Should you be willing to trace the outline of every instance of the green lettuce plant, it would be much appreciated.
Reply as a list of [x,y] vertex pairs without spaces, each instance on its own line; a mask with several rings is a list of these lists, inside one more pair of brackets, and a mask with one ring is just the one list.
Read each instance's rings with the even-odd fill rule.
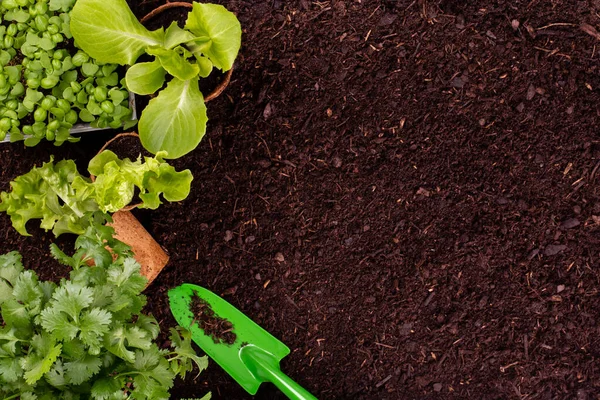
[[164,153],[160,152],[154,157],[139,158],[134,161],[127,159],[121,160],[113,152],[105,150],[92,159],[88,166],[88,172],[95,177],[93,181],[79,173],[73,160],[64,160],[54,163],[52,159],[40,167],[35,167],[27,173],[16,178],[11,184],[12,191],[0,193],[0,211],[4,211],[10,216],[14,228],[23,235],[28,235],[25,224],[32,219],[41,219],[41,227],[46,230],[52,230],[56,236],[65,233],[83,234],[90,226],[111,220],[109,214],[125,207],[133,201],[136,188],[141,202],[138,207],[143,208],[156,209],[161,203],[161,197],[170,202],[181,201],[189,195],[192,176],[189,170],[177,171],[163,160]]
[[[166,29],[149,31],[135,17],[124,0],[78,0],[71,13],[70,30],[78,46],[99,62],[130,65],[125,78],[127,88],[136,94],[147,95],[160,91],[149,103],[140,116],[138,128],[142,145],[152,153],[167,152],[166,158],[178,158],[193,150],[199,143],[206,131],[207,118],[203,95],[198,86],[199,79],[208,76],[214,67],[226,72],[231,69],[241,45],[241,26],[235,15],[219,5],[195,3],[186,20],[185,27],[181,29],[175,21]],[[138,58],[145,53],[152,61],[137,63]]]
[[[140,273],[140,268],[126,245],[114,239],[112,228],[100,225],[90,226],[76,241],[76,253],[69,257],[54,244],[51,248],[51,254],[62,263],[72,268],[69,279],[62,279],[59,284],[48,281],[40,281],[33,271],[24,269],[20,255],[14,251],[0,257],[0,398],[28,400],[79,399],[168,399],[175,376],[184,377],[196,365],[201,372],[207,365],[207,357],[198,357],[191,346],[191,333],[182,329],[171,329],[171,350],[160,349],[155,342],[160,329],[154,317],[141,313],[147,298],[141,294],[147,281]],[[95,267],[87,266],[90,260],[94,261]]]

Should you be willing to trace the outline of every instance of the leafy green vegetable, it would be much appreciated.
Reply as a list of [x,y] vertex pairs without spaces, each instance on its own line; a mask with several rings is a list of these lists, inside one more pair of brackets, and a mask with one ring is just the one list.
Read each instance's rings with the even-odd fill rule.
[[25,224],[32,219],[41,219],[41,227],[46,230],[52,229],[56,236],[67,232],[82,234],[93,224],[106,221],[108,217],[105,213],[118,211],[133,200],[135,187],[139,188],[139,196],[142,202],[140,207],[155,209],[161,204],[160,195],[168,201],[180,201],[188,196],[192,179],[191,172],[187,170],[179,172],[163,161],[164,153],[158,153],[155,158],[147,157],[133,161],[127,159],[121,160],[112,152],[104,151],[90,161],[88,171],[97,177],[94,182],[78,173],[75,163],[71,160],[64,160],[55,164],[52,160],[15,179],[11,184],[12,192],[8,193],[4,192],[0,193],[0,211],[7,212],[16,230],[23,235],[28,235]]
[[169,82],[167,86],[158,96],[151,100],[142,113],[139,123],[140,138],[143,146],[153,153],[163,151],[167,152],[167,158],[177,158],[186,154],[195,148],[205,134],[207,118],[206,109],[203,96],[198,87],[196,79],[185,81],[174,79]]
[[234,14],[230,12],[220,5],[198,3],[194,2],[192,11],[188,16],[185,27],[197,36],[205,46],[195,45],[202,48],[204,53],[212,62],[216,67],[224,71],[231,69],[236,58],[241,45],[241,26]]
[[[116,71],[117,65],[99,63],[81,50],[71,55],[64,47],[63,42],[72,40],[69,14],[76,0],[3,0],[0,15],[6,24],[0,26],[0,102],[0,139],[4,140],[8,134],[11,141],[24,140],[25,145],[33,146],[45,139],[59,145],[67,141],[73,142],[79,140],[70,134],[72,128],[81,118],[97,126],[114,128],[131,124],[132,111],[129,107],[126,96],[115,104],[114,99],[106,103],[90,93],[115,89],[121,91],[123,87]],[[84,91],[78,81],[82,75],[86,78],[83,82]]]
[[164,33],[162,29],[152,32],[143,27],[132,13],[125,0],[87,0],[83,1],[77,1],[71,12],[71,32],[75,38],[78,45],[94,58],[100,62],[124,64],[133,64],[144,51],[146,47],[161,45],[164,41]]
[[[142,143],[147,150],[155,154],[160,151],[168,152],[166,158],[178,158],[188,153],[198,145],[206,130],[207,119],[204,98],[198,87],[198,79],[207,77],[215,67],[225,72],[231,69],[241,46],[241,26],[235,15],[220,5],[194,3],[186,21],[185,29],[180,28],[174,21],[167,29],[150,32],[138,23],[124,0],[78,0],[71,15],[71,30],[79,46],[99,61],[132,65],[126,74],[126,86],[136,94],[152,94],[163,88],[142,113],[138,128]],[[80,112],[81,119],[93,119],[103,110],[90,100],[86,112]],[[154,61],[134,64],[138,57],[144,53],[155,57]],[[174,78],[169,81],[164,77],[167,73]]]
[[[52,244],[52,253],[62,262],[72,267],[69,279],[62,279],[58,285],[51,282],[40,282],[35,273],[24,269],[19,254],[15,252],[0,256],[0,283],[3,289],[0,299],[0,398],[42,399],[65,398],[115,399],[119,398],[152,399],[168,399],[175,376],[185,377],[196,365],[200,371],[206,368],[207,358],[197,356],[191,347],[191,333],[180,328],[171,330],[172,350],[160,349],[155,342],[159,331],[157,320],[140,312],[147,299],[141,294],[146,282],[128,247],[113,238],[114,230],[95,224],[76,240],[76,253],[71,258]],[[87,266],[84,254],[103,252],[108,244],[114,255],[93,267]]]
[[159,60],[151,62],[138,63],[129,68],[126,73],[126,85],[128,89],[137,94],[146,95],[154,93],[162,87],[165,81],[165,76],[166,72]]

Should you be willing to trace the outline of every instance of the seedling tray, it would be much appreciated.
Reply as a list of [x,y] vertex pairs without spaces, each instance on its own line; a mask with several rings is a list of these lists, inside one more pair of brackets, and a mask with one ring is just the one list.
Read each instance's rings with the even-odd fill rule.
[[[73,126],[70,131],[71,134],[78,133],[83,133],[113,129],[112,127],[96,128],[92,127],[89,123],[78,123]],[[129,107],[132,111],[132,120],[137,119],[137,115],[135,101],[135,94],[129,91]],[[0,143],[10,142],[10,136],[11,135],[7,134],[4,140],[0,141]],[[30,137],[26,135],[25,137]]]

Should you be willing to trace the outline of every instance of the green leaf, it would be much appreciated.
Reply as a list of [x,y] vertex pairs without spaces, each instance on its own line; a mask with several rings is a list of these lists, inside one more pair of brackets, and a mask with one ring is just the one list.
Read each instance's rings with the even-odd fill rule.
[[89,62],[85,63],[82,64],[81,70],[84,76],[88,77],[95,76],[99,69],[99,65]]
[[132,65],[148,46],[162,45],[164,40],[164,30],[150,32],[140,23],[131,11],[125,0],[78,0],[70,13],[71,20],[70,27],[71,32],[78,46],[98,61],[108,63],[127,64]]
[[66,315],[53,308],[46,308],[41,313],[41,324],[44,329],[58,339],[68,341],[74,339],[79,331],[79,327],[72,323]]
[[54,364],[49,372],[45,376],[47,382],[51,385],[59,389],[64,389],[68,382],[65,376],[65,372],[63,367],[62,360],[58,359]]
[[23,270],[23,267],[21,259],[21,256],[18,252],[14,251],[0,256],[0,279],[7,281],[11,286],[14,286],[20,274]]
[[141,158],[133,162],[128,159],[120,160],[112,151],[104,151],[91,160],[87,170],[96,177],[94,184],[95,193],[94,197],[101,210],[108,212],[114,212],[124,207],[132,201],[135,187],[139,188],[139,197],[143,200],[142,208],[156,208],[161,203],[159,198],[161,193],[167,201],[180,201],[188,196],[192,178],[190,170],[178,172],[170,165],[162,161],[162,157],[151,158],[146,156],[142,164]]
[[15,382],[20,379],[23,374],[22,368],[19,364],[19,358],[0,358],[0,378],[6,382],[10,383]]
[[52,308],[58,312],[64,312],[73,319],[77,321],[82,310],[90,306],[93,301],[93,292],[91,288],[67,281],[57,289],[52,296],[53,300]]
[[179,27],[176,21],[173,21],[166,31],[165,30],[164,48],[171,49],[183,43],[188,42],[195,39],[197,37],[190,32]]
[[122,265],[113,265],[108,270],[107,282],[112,284],[121,289],[125,293],[131,295],[137,295],[144,289],[147,283],[147,279],[140,274],[140,265],[134,258],[130,257],[129,258],[125,258]]
[[196,78],[188,81],[182,81],[175,79],[170,81],[165,89],[160,92],[158,96],[151,100],[142,113],[138,126],[142,145],[149,151],[155,154],[160,151],[166,151],[168,155],[166,158],[179,158],[196,148],[205,133],[207,120],[206,109],[203,96],[198,87],[198,82]]
[[112,319],[111,313],[105,310],[97,308],[94,308],[82,316],[80,326],[81,332],[79,337],[83,343],[90,347],[90,352],[93,354],[97,354],[101,351],[102,338],[109,330],[109,325]]
[[121,326],[113,330],[106,335],[105,341],[105,345],[106,349],[118,357],[132,364],[135,360],[135,352],[128,350],[126,346],[127,332],[125,327]]
[[41,296],[41,290],[38,285],[37,276],[34,275],[33,271],[29,270],[23,272],[19,277],[14,285],[13,294],[16,300],[23,304],[27,305],[31,305],[35,303],[39,304]]
[[183,378],[185,378],[186,373],[191,371],[193,368],[192,361],[197,367],[199,373],[208,367],[208,359],[206,356],[200,357],[192,347],[191,343],[192,335],[190,331],[182,328],[177,329],[173,328],[170,329],[171,335],[170,334],[171,345],[174,349],[174,352],[177,356],[177,360],[175,360],[178,364],[176,369],[174,371]]
[[156,209],[161,203],[158,195],[162,193],[165,199],[170,202],[181,201],[188,197],[193,176],[189,170],[178,172],[170,165],[164,163],[159,166],[158,171],[152,171],[145,176],[144,187],[148,192],[146,193],[142,192],[139,196],[144,202],[140,208],[145,208]]
[[31,317],[25,305],[22,304],[13,298],[7,300],[0,306],[1,308],[2,318],[7,325],[8,326],[13,326],[19,329],[19,333],[23,334],[29,331],[31,323],[30,322]]
[[162,66],[159,60],[156,58],[153,62],[137,63],[128,69],[126,73],[126,85],[129,90],[137,94],[144,95],[152,94],[162,87],[164,83],[166,71]]
[[154,317],[141,314],[138,318],[135,325],[148,332],[149,332],[151,339],[156,339],[160,332],[160,328],[158,325],[158,323]]
[[27,12],[23,10],[19,9],[18,10],[14,10],[8,11],[4,14],[4,20],[7,21],[13,21],[21,23],[24,23],[28,21],[31,17],[31,15]]
[[213,63],[206,57],[196,53],[194,54],[197,60],[197,64],[199,68],[199,75],[200,77],[205,78],[209,76],[212,71],[213,67]]
[[108,377],[99,379],[94,382],[91,390],[92,398],[99,400],[107,400],[113,398],[119,398],[119,395],[123,395],[122,389],[124,385],[124,378],[118,377]]
[[146,51],[148,54],[156,56],[163,68],[170,74],[179,80],[186,81],[191,79],[197,76],[199,72],[199,68],[198,65],[190,63],[186,58],[173,49],[166,49],[159,47],[149,47]]
[[14,228],[23,235],[28,235],[25,225],[30,219],[41,219],[41,227],[46,230],[52,229],[57,236],[65,232],[83,233],[89,224],[89,219],[82,218],[86,215],[93,214],[98,210],[97,206],[90,197],[92,193],[87,187],[74,188],[72,184],[75,178],[79,176],[75,163],[71,160],[65,160],[54,164],[52,160],[38,168],[33,168],[30,172],[15,179],[11,184],[12,192],[8,193],[4,192],[0,194],[0,211],[4,211],[10,216]]
[[23,364],[21,365],[25,371],[24,377],[26,380],[27,384],[32,385],[36,383],[43,375],[49,371],[59,355],[60,355],[62,346],[59,344],[53,346],[39,356],[35,355],[31,355],[25,358]]
[[50,0],[49,3],[49,9],[52,11],[57,11],[59,10],[63,12],[69,12],[76,0]]
[[64,363],[64,367],[66,372],[66,377],[70,384],[78,385],[87,381],[100,371],[102,364],[102,360],[97,356],[87,354],[83,359]]
[[[212,62],[215,66],[223,71],[231,69],[239,51],[241,44],[241,26],[236,16],[221,5],[198,3],[194,2],[192,11],[188,15],[185,27],[198,37],[202,39],[206,36],[208,44],[203,52]],[[193,46],[190,46],[190,50],[195,53]]]

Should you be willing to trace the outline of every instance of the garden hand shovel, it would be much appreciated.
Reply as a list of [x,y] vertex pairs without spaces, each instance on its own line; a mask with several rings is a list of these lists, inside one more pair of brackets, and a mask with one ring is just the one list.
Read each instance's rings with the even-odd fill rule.
[[[197,285],[185,284],[168,291],[171,310],[178,324],[192,332],[192,340],[214,360],[249,393],[255,395],[262,382],[271,382],[276,386],[289,398],[295,400],[317,400],[315,397],[287,376],[280,370],[279,363],[281,359],[290,353],[289,348],[219,296]],[[202,311],[198,313],[199,306]]]

